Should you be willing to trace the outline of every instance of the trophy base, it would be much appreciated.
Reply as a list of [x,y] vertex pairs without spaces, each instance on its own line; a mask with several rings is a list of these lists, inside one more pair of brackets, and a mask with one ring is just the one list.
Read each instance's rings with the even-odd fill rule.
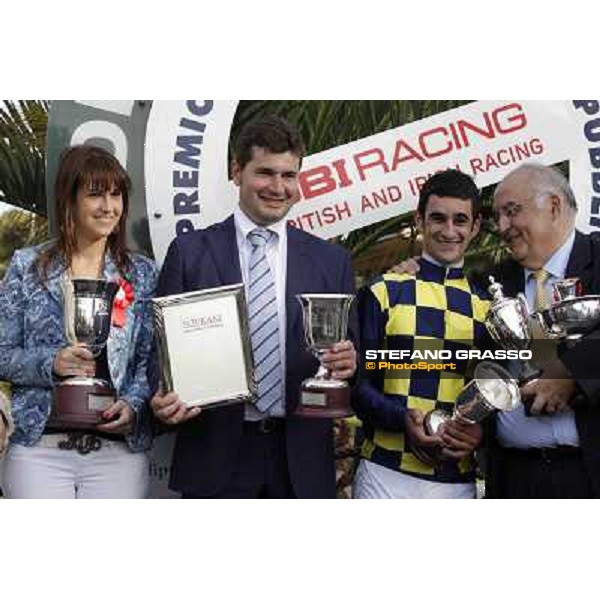
[[345,418],[353,415],[354,413],[350,405],[350,400],[351,394],[350,389],[346,383],[338,380],[325,380],[311,379],[304,382],[301,389],[299,402],[294,414],[296,416],[311,418]]
[[64,381],[57,385],[54,390],[52,410],[47,424],[52,427],[70,429],[79,429],[93,427],[106,422],[102,417],[102,413],[114,404],[116,399],[115,390],[106,382],[100,379],[75,377]]

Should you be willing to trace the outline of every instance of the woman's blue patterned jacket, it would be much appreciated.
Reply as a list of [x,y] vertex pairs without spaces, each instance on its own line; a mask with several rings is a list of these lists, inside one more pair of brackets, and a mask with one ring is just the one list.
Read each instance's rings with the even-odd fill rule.
[[[67,273],[64,262],[57,258],[50,266],[46,283],[41,283],[34,265],[41,251],[49,246],[45,244],[16,251],[4,279],[0,284],[0,378],[12,382],[12,412],[15,423],[15,430],[11,438],[12,442],[30,446],[36,444],[42,434],[51,409],[52,389],[57,380],[51,371],[56,352],[69,344],[65,334],[62,285]],[[153,337],[151,307],[151,299],[155,291],[157,271],[152,261],[138,254],[133,254],[131,270],[123,275],[134,287],[135,300],[126,310],[126,321],[123,327],[112,326],[107,346],[108,363],[112,381],[119,396],[131,406],[136,414],[136,422],[133,432],[126,437],[131,451],[147,450],[151,443],[150,417],[148,404],[150,391],[146,375],[147,363],[152,350]],[[115,263],[107,252],[105,260],[104,275],[107,279],[118,280],[119,276]]]

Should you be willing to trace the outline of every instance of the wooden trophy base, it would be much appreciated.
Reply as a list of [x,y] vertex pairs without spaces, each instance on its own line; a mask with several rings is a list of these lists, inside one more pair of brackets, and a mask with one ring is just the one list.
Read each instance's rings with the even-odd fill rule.
[[106,422],[102,417],[102,413],[110,407],[116,400],[115,391],[109,384],[99,379],[87,378],[72,378],[62,382],[55,387],[54,392],[52,410],[47,424],[51,427],[70,429],[78,429],[93,428],[98,425]]
[[299,402],[294,414],[296,416],[311,418],[343,418],[351,416],[354,414],[350,404],[351,391],[347,384],[337,381],[328,386],[329,381],[312,383],[305,382],[301,389]]

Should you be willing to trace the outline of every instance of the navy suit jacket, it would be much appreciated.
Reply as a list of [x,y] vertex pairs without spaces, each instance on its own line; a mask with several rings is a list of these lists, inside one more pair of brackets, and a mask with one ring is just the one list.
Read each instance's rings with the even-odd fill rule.
[[[349,253],[340,247],[288,226],[286,301],[286,442],[289,474],[296,496],[302,498],[324,498],[335,497],[334,443],[332,421],[328,419],[303,419],[292,416],[298,400],[302,380],[314,374],[319,364],[305,346],[301,309],[294,295],[302,293],[354,293],[353,272]],[[241,438],[245,406],[237,405],[206,409],[196,418],[178,427],[171,472],[170,488],[190,495],[209,496],[220,493],[233,473]],[[171,243],[159,279],[157,295],[161,296],[240,283],[242,279],[233,216],[208,228],[179,236]],[[353,310],[350,321],[350,338],[356,340],[357,318]]]
[[[594,373],[598,372],[598,350],[600,350],[600,328],[584,336],[584,340],[570,348],[564,347],[559,348],[560,359],[570,371],[581,393],[578,403],[574,405],[575,419],[584,461],[595,497],[600,497],[600,379],[594,377]],[[578,277],[583,287],[582,294],[600,295],[600,234],[585,235],[577,231],[564,277]],[[512,297],[525,290],[525,276],[523,268],[515,261],[511,259],[501,264],[494,274],[503,285],[505,295]],[[486,497],[497,498],[496,479],[497,469],[503,469],[499,458],[495,452],[495,422],[492,418],[489,423],[488,440],[489,461],[486,470]]]

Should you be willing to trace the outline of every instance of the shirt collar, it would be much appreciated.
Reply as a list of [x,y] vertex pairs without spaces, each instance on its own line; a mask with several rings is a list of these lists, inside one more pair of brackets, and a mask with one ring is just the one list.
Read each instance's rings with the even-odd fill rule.
[[463,261],[458,262],[451,265],[445,265],[434,259],[426,253],[422,253],[420,262],[421,264],[421,271],[426,279],[433,277],[435,280],[442,279],[460,279],[464,278]]
[[429,262],[437,266],[445,268],[455,268],[459,269],[463,268],[464,264],[464,259],[460,260],[455,263],[448,264],[444,264],[434,258],[426,252],[422,252],[422,257]]
[[[237,204],[233,212],[235,225],[237,230],[241,235],[244,240],[248,240],[248,234],[253,230],[260,226],[251,220]],[[286,233],[286,221],[283,219],[264,228],[276,234],[278,240],[284,240]]]
[[[549,273],[553,277],[557,279],[562,279],[565,275],[569,259],[573,246],[575,238],[575,230],[573,230],[567,239],[554,253],[544,265],[543,269]],[[536,271],[525,268],[524,270],[526,279],[527,279]]]

